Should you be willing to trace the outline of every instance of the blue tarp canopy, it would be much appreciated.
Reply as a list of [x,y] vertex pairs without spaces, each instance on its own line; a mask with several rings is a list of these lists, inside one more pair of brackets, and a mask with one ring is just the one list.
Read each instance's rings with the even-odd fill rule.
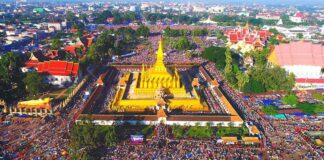
[[274,118],[279,119],[285,119],[287,117],[283,114],[276,114],[274,117]]
[[282,101],[278,100],[273,100],[269,99],[267,100],[262,100],[262,102],[265,106],[270,105],[272,105],[276,103],[280,103]]

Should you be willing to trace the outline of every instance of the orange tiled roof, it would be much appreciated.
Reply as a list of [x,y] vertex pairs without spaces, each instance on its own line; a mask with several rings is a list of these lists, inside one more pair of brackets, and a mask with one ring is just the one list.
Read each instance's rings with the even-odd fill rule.
[[44,62],[40,62],[38,65],[38,69],[37,72],[41,74],[55,75],[60,76],[77,76],[79,69],[79,65],[80,64],[71,62],[63,61],[48,61]]
[[160,109],[157,113],[157,117],[159,118],[163,118],[167,117],[167,116],[163,109]]

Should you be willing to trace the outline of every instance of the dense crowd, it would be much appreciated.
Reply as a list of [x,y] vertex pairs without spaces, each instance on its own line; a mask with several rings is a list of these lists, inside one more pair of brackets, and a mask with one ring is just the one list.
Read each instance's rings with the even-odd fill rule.
[[[147,42],[148,47],[138,47],[136,48],[141,48],[136,50],[136,54],[131,56],[126,57],[122,57],[122,56],[116,59],[115,58],[114,64],[148,64],[146,65],[154,64],[156,57],[155,53],[156,53],[158,48],[160,37],[161,36],[150,36],[147,41]],[[207,60],[205,60],[199,56],[195,57],[191,57],[188,52],[180,52],[176,50],[172,49],[167,49],[163,52],[166,54],[164,60],[166,64],[199,64],[204,62]],[[192,51],[192,52],[200,54],[201,53],[203,49],[202,48],[198,48]],[[206,42],[205,44],[207,44],[206,37],[202,37],[202,42]]]
[[109,149],[106,157],[101,158],[102,160],[109,159],[172,159],[258,159],[259,157],[264,155],[264,151],[257,147],[251,147],[236,145],[226,145],[220,144],[215,140],[171,140],[163,146],[160,146],[157,141],[149,141],[143,145],[132,145],[127,142],[120,143],[115,147]]
[[211,69],[209,71],[214,78],[221,82],[221,88],[233,103],[240,111],[244,111],[243,114],[245,116],[246,120],[258,126],[262,132],[264,138],[263,140],[267,146],[268,151],[270,156],[274,158],[278,157],[282,158],[303,159],[317,159],[321,157],[323,158],[323,151],[315,148],[312,141],[306,141],[303,137],[302,133],[296,132],[296,129],[305,124],[305,120],[309,124],[303,128],[310,130],[316,126],[323,130],[323,124],[318,126],[318,122],[312,122],[307,120],[307,118],[302,118],[302,120],[297,120],[293,117],[286,119],[282,120],[272,119],[266,119],[259,111],[260,107],[257,102],[268,98],[275,99],[280,99],[282,95],[278,94],[272,94],[264,96],[262,95],[256,96],[249,98],[244,99],[241,94],[234,89],[225,81],[223,79],[220,73],[216,70],[214,68],[213,64],[209,63],[205,66]]
[[9,119],[7,120],[11,123],[1,126],[0,129],[1,141],[6,143],[1,145],[0,149],[2,154],[8,159],[18,158],[29,159],[53,159],[67,158],[68,148],[68,134],[71,122],[73,121],[73,117],[80,111],[83,101],[82,98],[86,90],[87,90],[94,85],[97,74],[90,78],[73,98],[69,104],[64,108],[60,110],[59,114],[54,115],[43,118],[36,118],[32,120],[16,119],[15,120]]

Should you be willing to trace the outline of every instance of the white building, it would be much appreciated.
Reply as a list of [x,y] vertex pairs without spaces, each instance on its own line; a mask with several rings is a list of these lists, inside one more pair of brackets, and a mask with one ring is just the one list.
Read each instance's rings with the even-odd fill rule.
[[261,13],[256,15],[256,19],[273,20],[279,20],[280,18],[280,14],[273,14],[265,13]]
[[49,29],[54,28],[56,32],[57,31],[61,31],[62,30],[62,26],[60,22],[52,22],[48,23],[48,30],[51,30]]
[[213,14],[219,13],[223,13],[225,9],[225,7],[223,6],[214,6],[209,8],[208,9],[209,14],[210,13],[215,13]]
[[289,18],[292,22],[299,23],[306,22],[307,20],[306,16],[304,14],[300,13],[296,13],[295,15],[289,17]]
[[311,28],[307,26],[299,26],[291,28],[288,28],[276,26],[264,26],[263,29],[268,30],[272,28],[274,28],[278,30],[281,33],[285,35],[285,37],[291,40],[296,40],[298,39],[298,35],[299,33],[303,35],[303,39],[307,40],[311,40],[315,33],[311,32]]
[[294,74],[296,78],[296,87],[301,88],[306,88],[310,89],[319,88],[324,88],[324,48],[322,44],[314,44],[311,42],[297,41],[299,42],[291,42],[288,44],[284,44],[276,45],[275,48],[268,58],[269,63],[275,65],[279,65],[287,71]]

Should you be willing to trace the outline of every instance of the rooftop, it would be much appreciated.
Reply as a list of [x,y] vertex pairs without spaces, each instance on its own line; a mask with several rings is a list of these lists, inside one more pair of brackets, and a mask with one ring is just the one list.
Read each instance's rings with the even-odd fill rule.
[[324,64],[324,49],[322,44],[314,44],[311,42],[299,41],[297,42],[291,42],[288,44],[284,44],[276,45],[274,51],[275,52],[272,52],[268,58],[271,63],[282,66],[287,65],[300,65],[319,66],[323,66]]

